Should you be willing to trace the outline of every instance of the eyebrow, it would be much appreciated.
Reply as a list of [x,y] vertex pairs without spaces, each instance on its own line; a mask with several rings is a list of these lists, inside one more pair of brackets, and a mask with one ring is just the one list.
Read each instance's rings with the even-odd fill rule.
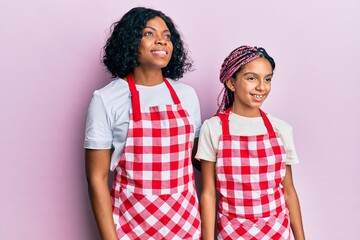
[[[252,72],[246,72],[245,74],[244,72],[244,76],[252,74],[253,75],[254,75],[258,76],[259,74]],[[273,73],[269,73],[271,74],[267,74],[266,77],[269,76],[273,76]]]
[[[157,29],[151,26],[145,26],[144,30],[145,28],[149,28],[153,30],[153,31],[157,31]],[[166,32],[171,32],[169,31],[171,30],[167,29],[163,31],[163,33]]]

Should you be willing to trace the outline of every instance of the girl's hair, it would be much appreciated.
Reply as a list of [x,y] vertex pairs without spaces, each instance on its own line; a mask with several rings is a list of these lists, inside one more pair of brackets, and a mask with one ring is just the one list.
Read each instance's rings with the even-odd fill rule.
[[[275,69],[275,63],[272,57],[267,53],[265,49],[260,47],[240,46],[234,50],[225,58],[220,71],[220,82],[224,84],[224,87],[220,93],[218,97],[218,108],[217,113],[223,112],[228,108],[233,105],[234,99],[234,93],[226,86],[226,81],[232,77],[235,78],[237,73],[241,71],[246,64],[255,59],[262,57],[266,58],[270,62],[273,72]],[[223,93],[222,101],[219,104],[219,100],[222,93]]]
[[180,35],[171,19],[160,11],[148,8],[140,7],[136,7],[127,12],[120,20],[112,25],[112,34],[108,39],[104,48],[103,62],[109,72],[115,77],[123,78],[124,77],[133,70],[133,68],[139,65],[138,58],[138,50],[142,36],[142,32],[145,27],[147,22],[155,17],[159,17],[163,19],[170,31],[173,48],[171,59],[167,66],[161,69],[163,76],[174,79],[178,79],[182,77],[184,73],[192,69],[192,61],[188,57],[188,52],[184,47]]

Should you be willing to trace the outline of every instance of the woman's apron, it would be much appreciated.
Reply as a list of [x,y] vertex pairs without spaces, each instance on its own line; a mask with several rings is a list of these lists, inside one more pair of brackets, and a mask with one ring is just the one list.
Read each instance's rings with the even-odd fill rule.
[[139,95],[132,74],[127,77],[131,94],[132,106],[130,110],[130,119],[127,140],[120,160],[116,168],[115,177],[111,193],[112,198],[114,222],[119,239],[146,239],[177,239],[181,240],[188,239],[200,239],[201,226],[200,222],[199,205],[195,189],[194,175],[191,161],[194,127],[189,121],[189,116],[186,110],[182,107],[178,97],[169,82],[164,78],[165,83],[175,104],[171,105],[154,106],[147,108],[140,108]]
[[221,118],[223,135],[220,138],[218,149],[218,156],[216,166],[217,184],[217,188],[220,193],[218,221],[218,239],[227,239],[231,240],[236,239],[252,240],[259,239],[263,240],[268,239],[274,240],[283,239],[290,239],[290,230],[288,212],[287,208],[285,204],[284,193],[281,183],[284,178],[286,169],[286,156],[284,147],[277,133],[275,133],[271,124],[265,113],[261,109],[260,112],[268,133],[267,134],[252,136],[238,136],[230,135],[229,124],[229,120],[230,108],[225,113],[217,115]]

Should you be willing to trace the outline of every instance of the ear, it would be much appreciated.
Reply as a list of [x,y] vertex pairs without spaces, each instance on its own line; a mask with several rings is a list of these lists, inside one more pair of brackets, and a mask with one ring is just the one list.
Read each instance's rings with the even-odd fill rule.
[[233,83],[233,78],[229,78],[226,82],[226,86],[233,92],[235,91],[234,82]]

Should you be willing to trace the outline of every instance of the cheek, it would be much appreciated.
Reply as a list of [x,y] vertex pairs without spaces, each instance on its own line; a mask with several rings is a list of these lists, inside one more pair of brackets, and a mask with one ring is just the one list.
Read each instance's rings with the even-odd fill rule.
[[152,43],[149,39],[143,39],[140,41],[139,48],[139,52],[140,50],[144,51],[150,47]]
[[249,91],[247,91],[243,88],[237,88],[235,91],[235,96],[236,94],[238,98],[241,99],[247,98]]
[[272,88],[271,83],[269,83],[267,87],[267,88],[270,93],[271,90],[271,86]]
[[146,43],[142,42],[139,46],[138,51],[139,56],[143,56],[147,54],[148,52],[149,47]]

